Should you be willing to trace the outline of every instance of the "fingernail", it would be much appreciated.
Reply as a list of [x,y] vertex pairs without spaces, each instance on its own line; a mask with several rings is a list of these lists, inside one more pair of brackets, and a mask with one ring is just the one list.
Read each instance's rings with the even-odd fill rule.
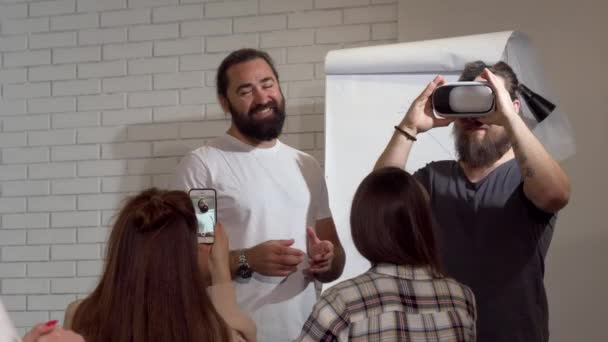
[[58,320],[50,320],[52,321],[47,321],[49,322],[45,323],[45,326],[50,327],[51,327],[55,326],[58,322]]

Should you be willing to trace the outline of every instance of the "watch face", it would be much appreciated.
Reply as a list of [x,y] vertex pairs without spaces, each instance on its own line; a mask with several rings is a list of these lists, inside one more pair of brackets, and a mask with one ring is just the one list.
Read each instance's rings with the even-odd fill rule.
[[250,268],[246,265],[240,265],[238,271],[240,277],[243,278],[249,278],[252,276],[252,272]]

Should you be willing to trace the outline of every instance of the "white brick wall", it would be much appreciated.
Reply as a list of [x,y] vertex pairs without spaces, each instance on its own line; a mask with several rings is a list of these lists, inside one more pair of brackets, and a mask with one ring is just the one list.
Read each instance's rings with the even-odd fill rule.
[[334,49],[395,41],[397,37],[397,1],[342,0],[0,0],[0,296],[20,330],[52,318],[62,318],[67,303],[88,293],[96,284],[102,269],[105,244],[109,231],[108,226],[123,197],[151,186],[166,186],[170,175],[184,153],[223,133],[230,124],[216,101],[214,82],[216,67],[229,51],[242,47],[265,48],[276,61],[287,100],[288,117],[283,138],[285,142],[322,158],[324,146],[324,83],[323,62],[327,52]]
[[15,34],[22,33],[45,32],[49,32],[49,18],[30,18],[28,19],[7,19],[3,20],[2,30],[2,34]]
[[203,5],[186,5],[184,6],[180,6],[162,7],[153,9],[153,22],[157,23],[166,22],[177,22],[186,20],[203,19]]
[[97,46],[92,47],[66,48],[58,48],[53,50],[53,62],[59,64],[65,63],[82,62],[99,61],[101,58],[101,49]]
[[34,17],[39,16],[47,16],[65,14],[71,13],[75,12],[75,0],[55,0],[53,1],[48,1],[36,3],[31,3],[29,6],[29,15]]
[[35,263],[27,263],[27,275],[33,278],[58,277],[72,277],[76,275],[75,267],[74,263],[70,262],[39,262]]
[[139,24],[143,24],[150,23],[150,10],[145,9],[143,10],[136,9],[136,10],[131,9],[122,11],[102,12],[101,15],[101,27],[114,26],[123,26]]
[[66,178],[71,178],[75,176],[75,165],[72,163],[46,163],[44,164],[33,164],[28,166],[29,174],[29,179],[43,179]]
[[95,13],[90,13],[86,14],[80,14],[52,17],[50,25],[52,31],[73,30],[92,28],[98,27],[98,15]]
[[0,83],[5,84],[11,83],[26,82],[27,74],[27,70],[23,68],[24,69],[12,69],[0,70]]
[[27,101],[29,113],[53,113],[74,111],[76,108],[76,102],[75,98],[71,97],[51,97],[49,98],[41,98],[31,99]]
[[22,18],[27,16],[27,4],[9,4],[7,5],[0,5],[0,19],[13,18]]
[[198,36],[211,35],[228,34],[232,32],[232,21],[226,19],[214,20],[202,19],[204,20],[189,22],[185,22],[181,24],[182,36]]
[[28,40],[26,35],[21,35],[19,36],[6,36],[0,37],[0,51],[15,51],[24,50],[27,48]]
[[34,34],[30,35],[29,46],[33,49],[38,48],[61,47],[68,47],[77,45],[76,32],[63,32],[61,33],[52,33]]
[[78,12],[82,12],[101,11],[108,10],[121,9],[126,8],[127,0],[77,0],[77,8]]

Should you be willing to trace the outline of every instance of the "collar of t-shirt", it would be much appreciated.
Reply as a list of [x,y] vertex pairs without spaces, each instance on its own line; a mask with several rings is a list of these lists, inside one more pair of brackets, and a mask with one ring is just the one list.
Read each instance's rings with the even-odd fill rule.
[[275,145],[271,147],[265,148],[256,147],[246,143],[231,135],[227,133],[223,136],[219,138],[223,140],[228,144],[234,147],[238,151],[255,153],[257,155],[272,155],[276,153],[281,149],[282,145],[279,139],[277,139]]

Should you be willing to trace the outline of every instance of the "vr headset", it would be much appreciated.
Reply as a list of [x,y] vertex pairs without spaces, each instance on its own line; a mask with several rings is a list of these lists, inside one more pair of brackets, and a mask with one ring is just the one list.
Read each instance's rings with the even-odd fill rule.
[[484,116],[494,111],[495,107],[495,98],[493,89],[488,85],[484,83],[471,81],[472,82],[459,82],[447,83],[436,88],[431,97],[434,114],[441,117],[459,118],[478,117]]
[[[470,118],[481,117],[491,113],[495,110],[495,95],[493,89],[485,83],[472,81],[457,82],[447,83],[436,88],[431,96],[433,111],[436,116],[448,118]],[[541,122],[548,117],[551,112],[555,109],[556,105],[541,96],[520,83],[516,90],[527,104],[530,111],[535,118],[537,122]]]

